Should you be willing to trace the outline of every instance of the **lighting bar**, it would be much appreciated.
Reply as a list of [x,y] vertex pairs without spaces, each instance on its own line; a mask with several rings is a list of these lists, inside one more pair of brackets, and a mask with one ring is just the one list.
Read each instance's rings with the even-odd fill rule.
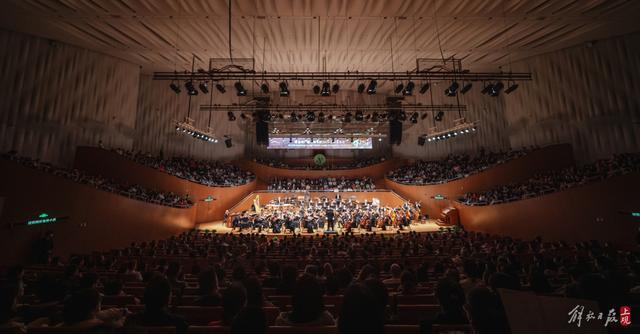
[[465,136],[476,133],[478,128],[477,122],[466,122],[464,118],[462,118],[455,121],[455,125],[452,127],[444,130],[436,131],[434,127],[432,132],[428,134],[423,135],[419,137],[419,143],[433,143],[463,136]]
[[177,133],[179,133],[190,136],[196,139],[211,143],[217,143],[218,141],[217,137],[211,132],[211,129],[203,130],[199,129],[193,125],[194,120],[186,117],[184,121],[175,121],[175,129]]
[[[321,111],[330,112],[328,111],[344,112],[348,111],[352,112],[361,111],[387,111],[392,108],[387,104],[377,105],[315,105],[311,104],[291,105],[272,105],[258,106],[254,104],[247,104],[243,105],[200,105],[200,111],[216,111],[233,112],[252,111],[257,109],[270,111],[271,113],[286,112],[311,111]],[[453,104],[433,105],[409,104],[404,104],[393,108],[408,111],[415,111],[417,112],[434,110],[453,111],[466,111],[466,106]]]

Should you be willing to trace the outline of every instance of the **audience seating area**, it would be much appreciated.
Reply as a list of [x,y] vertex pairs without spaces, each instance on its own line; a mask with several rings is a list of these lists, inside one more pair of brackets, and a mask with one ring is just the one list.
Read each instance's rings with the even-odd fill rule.
[[[25,323],[31,333],[70,333],[88,321],[73,320],[72,315],[84,314],[81,307],[101,307],[93,321],[115,332],[156,333],[228,333],[264,322],[268,333],[296,333],[303,325],[306,333],[355,333],[344,328],[383,328],[384,333],[417,333],[428,328],[433,333],[470,333],[475,316],[489,317],[482,324],[491,330],[482,333],[508,333],[506,315],[499,306],[497,289],[503,288],[533,292],[540,295],[589,299],[597,302],[603,311],[623,305],[640,306],[640,253],[621,250],[596,242],[569,244],[562,242],[525,241],[451,229],[433,233],[407,233],[388,236],[377,234],[356,235],[271,237],[254,234],[218,234],[205,231],[192,231],[164,240],[135,243],[124,249],[74,256],[65,261],[55,257],[47,263],[9,269],[4,278],[3,293],[11,292],[18,302],[13,324]],[[295,320],[296,311],[308,315],[307,320]],[[59,323],[68,326],[61,328],[43,328],[43,324],[54,326]],[[96,291],[96,305],[90,304],[91,291]],[[151,312],[158,307],[162,312]]]
[[599,160],[594,163],[588,164],[581,166],[539,173],[524,182],[517,182],[495,188],[484,192],[476,193],[466,193],[458,200],[467,205],[488,205],[497,204],[531,198],[582,185],[603,180],[612,177],[640,171],[640,154],[635,153],[633,154],[621,154],[608,159]]
[[504,152],[489,152],[482,150],[477,155],[459,154],[452,154],[443,159],[434,161],[420,161],[411,165],[405,166],[392,171],[387,175],[388,179],[398,183],[410,185],[423,185],[438,184],[448,182],[468,176],[482,171],[488,168],[525,155],[535,148],[523,148],[519,150],[511,150]]
[[243,170],[231,164],[222,162],[201,160],[192,158],[180,157],[165,158],[147,153],[121,149],[111,150],[125,157],[143,165],[147,166],[190,181],[208,186],[222,186],[222,187],[243,185],[252,181],[255,179],[255,175],[248,171]]
[[266,158],[260,158],[254,159],[254,163],[255,162],[277,168],[289,169],[304,170],[330,170],[353,169],[361,168],[376,164],[383,162],[388,159],[384,157],[372,157],[374,158],[363,159],[359,159],[349,163],[339,164],[328,164],[322,165],[308,164],[303,166],[297,165],[289,164],[281,160]]
[[98,175],[91,175],[77,169],[67,169],[59,167],[31,158],[18,156],[16,152],[9,152],[2,155],[2,158],[8,160],[18,163],[24,166],[65,178],[77,183],[93,187],[100,190],[117,194],[138,200],[161,205],[182,208],[189,208],[195,203],[187,196],[181,196],[177,194],[145,188],[139,185],[124,184]]
[[375,190],[375,183],[373,179],[367,177],[357,178],[343,178],[317,178],[313,179],[309,178],[290,178],[292,179],[275,178],[271,180],[268,186],[268,190],[277,191],[344,191],[370,191]]

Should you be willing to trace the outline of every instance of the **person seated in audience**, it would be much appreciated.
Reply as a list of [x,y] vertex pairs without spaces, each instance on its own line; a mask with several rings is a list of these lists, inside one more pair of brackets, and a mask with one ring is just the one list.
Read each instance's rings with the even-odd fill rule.
[[376,334],[381,334],[384,332],[385,318],[382,305],[378,299],[365,283],[354,283],[345,292],[337,323],[338,331],[341,334],[355,334],[359,333]]
[[111,333],[113,329],[107,325],[104,321],[98,319],[97,314],[99,310],[100,300],[100,295],[95,288],[85,288],[71,294],[65,302],[63,310],[63,323],[57,326],[63,326],[75,331],[81,331],[84,333]]
[[400,284],[401,280],[402,268],[397,263],[393,263],[390,268],[391,277],[384,280],[383,281],[384,284],[391,285],[396,285]]
[[143,281],[143,277],[141,272],[139,271],[138,270],[138,261],[134,260],[128,263],[125,273],[126,275],[134,277],[135,280],[139,281]]
[[398,295],[413,295],[417,294],[417,280],[415,275],[416,274],[406,269],[401,275],[400,284],[398,288]]
[[0,288],[0,333],[15,334],[27,334],[26,325],[16,320],[16,306],[19,288],[15,285],[9,284],[3,284]]
[[482,287],[478,287],[471,290],[467,297],[467,302],[464,308],[472,328],[474,334],[510,334],[508,322],[501,302],[499,297],[487,288]]
[[223,319],[210,322],[209,325],[214,326],[231,326],[235,319],[242,309],[246,307],[247,297],[247,292],[243,285],[239,282],[234,282],[222,292]]
[[339,290],[339,285],[338,280],[334,272],[332,264],[327,262],[323,265],[322,274],[322,279],[324,290],[327,295],[336,295]]
[[450,278],[446,278],[438,281],[435,294],[440,306],[441,310],[438,314],[433,322],[435,324],[464,324],[468,323],[463,307],[465,303],[465,298],[464,291],[457,281]]
[[203,306],[220,306],[222,303],[222,297],[218,290],[218,281],[217,276],[213,269],[206,269],[201,271],[198,278],[200,296],[194,301],[194,305]]
[[385,284],[377,278],[368,278],[364,283],[373,295],[377,301],[377,305],[380,307],[380,311],[383,315],[385,323],[393,323],[397,316],[397,309],[395,303],[392,308],[388,308],[390,299],[389,292]]
[[279,326],[307,326],[311,327],[318,326],[330,326],[335,325],[335,321],[332,315],[324,309],[324,303],[323,299],[322,288],[317,279],[307,274],[302,274],[297,280],[292,298],[292,310],[288,312],[281,312],[276,320],[275,324]]
[[125,327],[156,326],[168,326],[175,327],[178,334],[187,334],[188,324],[183,318],[168,311],[168,305],[170,304],[172,295],[171,286],[168,280],[160,275],[156,275],[148,282],[144,292],[144,303],[145,307],[143,311],[129,316],[125,323]]
[[469,259],[463,261],[463,270],[466,277],[460,280],[460,285],[463,289],[466,294],[475,287],[479,287],[484,285],[484,282],[482,280],[482,273],[479,264],[474,260]]
[[269,274],[268,276],[263,279],[263,286],[266,288],[275,288],[279,285],[280,281],[280,266],[278,262],[276,261],[268,261],[267,263],[267,267]]
[[247,306],[240,311],[234,319],[231,325],[231,334],[266,334],[268,327],[266,315],[262,308],[258,307]]
[[255,276],[251,276],[244,281],[244,286],[246,290],[247,296],[247,307],[256,307],[260,308],[265,307],[273,307],[274,305],[269,301],[265,300],[263,293],[262,287],[259,279]]
[[296,268],[290,265],[286,265],[282,267],[282,277],[280,283],[276,288],[276,295],[289,295],[293,293],[297,278],[298,273]]

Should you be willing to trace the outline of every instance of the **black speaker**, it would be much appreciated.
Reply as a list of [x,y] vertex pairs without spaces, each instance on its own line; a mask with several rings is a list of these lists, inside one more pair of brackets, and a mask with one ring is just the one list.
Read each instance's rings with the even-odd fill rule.
[[387,104],[389,108],[387,112],[389,121],[389,137],[390,145],[400,145],[402,140],[402,133],[403,131],[402,122],[406,116],[402,109],[401,102],[404,99],[401,97],[388,97],[387,100]]
[[256,144],[263,146],[269,146],[269,127],[267,122],[270,118],[270,114],[268,110],[257,110],[256,126]]
[[231,138],[227,138],[223,141],[225,142],[225,146],[228,148],[232,147],[232,140]]
[[426,141],[425,142],[425,137],[421,136],[419,136],[418,139],[418,145],[420,146],[424,146]]

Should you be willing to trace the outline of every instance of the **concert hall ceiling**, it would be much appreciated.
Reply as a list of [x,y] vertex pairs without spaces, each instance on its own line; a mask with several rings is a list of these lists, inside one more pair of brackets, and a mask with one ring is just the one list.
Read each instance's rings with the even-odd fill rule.
[[[464,59],[465,67],[475,70],[497,70],[501,66],[535,55],[597,40],[640,30],[640,1],[634,0],[426,0],[422,1],[340,0],[233,0],[231,8],[231,45],[234,58],[255,58],[255,69],[271,71],[322,71],[322,59],[326,57],[326,71],[372,71],[413,70],[416,58],[436,58],[453,56]],[[228,22],[228,0],[5,0],[3,4],[0,19],[3,28],[60,41],[108,54],[142,66],[144,72],[191,69],[192,53],[200,59],[198,67],[208,68],[208,58],[229,58]]]

